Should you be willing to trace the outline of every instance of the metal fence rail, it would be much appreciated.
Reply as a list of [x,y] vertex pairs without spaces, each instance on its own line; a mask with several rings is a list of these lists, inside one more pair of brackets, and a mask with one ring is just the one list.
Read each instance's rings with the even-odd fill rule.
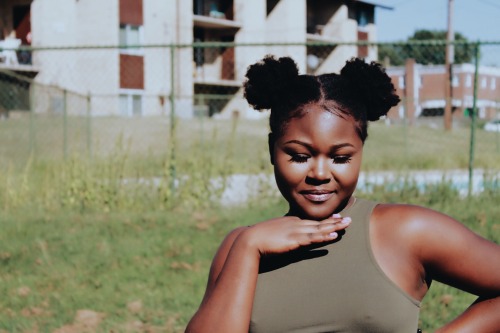
[[[450,77],[446,79],[445,56],[446,41],[423,41],[402,43],[292,43],[274,44],[197,43],[186,45],[155,45],[55,48],[36,48],[24,47],[17,51],[20,65],[12,66],[0,63],[0,119],[0,165],[22,165],[29,159],[65,159],[75,155],[85,158],[107,155],[125,135],[134,152],[154,151],[174,157],[179,153],[175,140],[177,119],[195,119],[198,125],[208,118],[241,119],[263,118],[261,114],[249,108],[243,97],[241,88],[247,66],[268,54],[292,56],[298,63],[301,73],[314,74],[339,71],[346,59],[356,55],[380,62],[386,67],[403,102],[390,112],[385,122],[403,128],[422,126],[443,128],[443,118],[446,102],[451,103],[454,128],[469,127],[470,139],[467,158],[471,185],[473,176],[475,148],[477,137],[475,131],[485,122],[499,118],[500,98],[500,42],[454,42],[455,58]],[[148,137],[147,125],[161,120],[164,124],[161,139]],[[444,96],[446,80],[450,82],[451,96]],[[496,155],[500,150],[500,140],[496,134]],[[159,140],[164,143],[164,149],[156,149]],[[175,177],[175,164],[171,164],[171,173]]]

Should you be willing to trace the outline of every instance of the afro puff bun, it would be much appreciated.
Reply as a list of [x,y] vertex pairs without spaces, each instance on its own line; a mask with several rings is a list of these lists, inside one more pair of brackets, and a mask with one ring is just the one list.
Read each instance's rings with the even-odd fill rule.
[[347,61],[340,73],[341,80],[351,88],[344,90],[349,92],[351,98],[355,98],[366,107],[366,119],[370,121],[378,120],[382,116],[386,115],[390,108],[398,104],[401,99],[395,94],[395,90],[390,78],[381,65],[375,62],[367,63],[357,57]]
[[354,58],[346,62],[339,74],[329,73],[316,76],[312,75],[299,75],[298,67],[294,60],[288,57],[275,58],[270,54],[248,68],[244,85],[244,95],[250,105],[255,109],[261,111],[271,108],[270,123],[271,131],[281,133],[288,121],[302,112],[304,106],[310,103],[320,103],[330,112],[341,113],[354,118],[360,138],[364,141],[367,136],[367,120],[374,121],[387,114],[391,107],[397,105],[400,99],[395,93],[395,90],[390,78],[385,72],[381,65],[375,62],[367,63],[362,59]]
[[248,102],[254,109],[259,110],[270,109],[276,104],[277,99],[281,99],[283,94],[286,94],[290,84],[298,77],[299,73],[297,66],[293,59],[286,57],[275,59],[273,56],[269,55],[259,62],[249,67],[246,74],[247,80],[244,84],[244,95]]
[[273,109],[273,111],[280,112],[281,110],[292,109],[297,106],[319,98],[321,94],[319,84],[314,76],[306,75],[299,75],[298,67],[294,60],[288,57],[282,57],[277,59],[269,55],[259,62],[249,67],[246,76],[247,80],[244,84],[244,95],[250,105],[257,110]]

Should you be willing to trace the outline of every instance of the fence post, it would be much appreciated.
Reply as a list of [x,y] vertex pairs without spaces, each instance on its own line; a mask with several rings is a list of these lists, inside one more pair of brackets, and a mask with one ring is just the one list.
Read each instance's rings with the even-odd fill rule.
[[87,148],[88,158],[91,159],[92,157],[92,129],[91,108],[91,94],[90,91],[87,95],[86,99],[87,103],[86,102],[87,110]]
[[29,124],[29,136],[30,154],[34,159],[35,155],[35,126],[34,122],[35,116],[35,109],[34,102],[35,94],[34,90],[35,88],[35,84],[33,80],[30,85],[29,98],[30,111]]
[[176,150],[175,133],[176,129],[175,108],[175,50],[174,44],[170,44],[170,68],[171,80],[170,103],[170,161],[169,165],[170,179],[170,185],[171,193],[175,193],[176,167]]
[[67,125],[68,127],[67,120],[67,91],[65,88],[63,91],[63,156],[65,161],[67,159],[68,147],[68,142],[67,144],[68,137],[68,133]]
[[471,113],[470,138],[469,168],[468,196],[472,196],[473,186],[473,174],[474,164],[475,142],[476,118],[476,113],[477,91],[478,80],[479,62],[479,57],[480,43],[479,41],[475,43],[474,55],[475,53],[475,67],[474,78],[473,101],[473,105]]

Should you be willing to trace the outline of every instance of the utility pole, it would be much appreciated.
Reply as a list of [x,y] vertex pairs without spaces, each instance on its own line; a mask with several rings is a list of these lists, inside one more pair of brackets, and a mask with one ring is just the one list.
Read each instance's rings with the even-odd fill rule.
[[448,12],[447,33],[447,37],[445,67],[445,98],[444,121],[444,128],[448,131],[452,129],[452,112],[453,90],[452,84],[453,78],[453,74],[452,70],[454,61],[454,47],[453,43],[454,39],[453,22],[453,12],[454,0],[448,0]]

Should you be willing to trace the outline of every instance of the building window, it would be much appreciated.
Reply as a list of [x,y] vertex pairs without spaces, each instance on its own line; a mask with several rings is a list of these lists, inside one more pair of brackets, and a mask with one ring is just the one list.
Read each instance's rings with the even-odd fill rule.
[[357,19],[358,27],[364,27],[368,25],[369,21],[369,15],[367,11],[363,10],[359,10],[357,14]]
[[466,74],[465,86],[467,87],[471,87],[472,85],[472,77],[469,73],[467,76]]
[[348,18],[356,21],[358,28],[364,28],[368,25],[374,23],[374,5],[362,3],[361,1],[349,1],[348,10]]
[[120,105],[120,111],[121,115],[130,117],[131,116],[142,116],[142,95],[132,92],[120,94],[119,101]]
[[405,87],[405,81],[404,76],[399,76],[398,79],[398,84],[399,88],[404,89]]
[[120,24],[120,30],[119,43],[121,48],[120,53],[137,54],[142,54],[142,49],[136,47],[132,48],[129,46],[137,46],[142,44],[142,26],[135,26],[127,24]]
[[458,87],[459,85],[459,79],[458,75],[453,75],[452,82],[452,86],[454,87]]
[[142,115],[142,96],[140,91],[144,89],[144,59],[143,50],[139,47],[143,41],[142,34],[144,22],[143,15],[143,0],[119,0],[119,44],[121,48],[119,56],[119,87],[121,93],[119,97],[119,105],[121,114],[127,116]]
[[490,84],[490,88],[491,90],[495,90],[496,88],[496,80],[495,78],[491,78]]
[[482,78],[481,81],[481,88],[483,88],[483,89],[487,87],[487,80],[486,78]]

